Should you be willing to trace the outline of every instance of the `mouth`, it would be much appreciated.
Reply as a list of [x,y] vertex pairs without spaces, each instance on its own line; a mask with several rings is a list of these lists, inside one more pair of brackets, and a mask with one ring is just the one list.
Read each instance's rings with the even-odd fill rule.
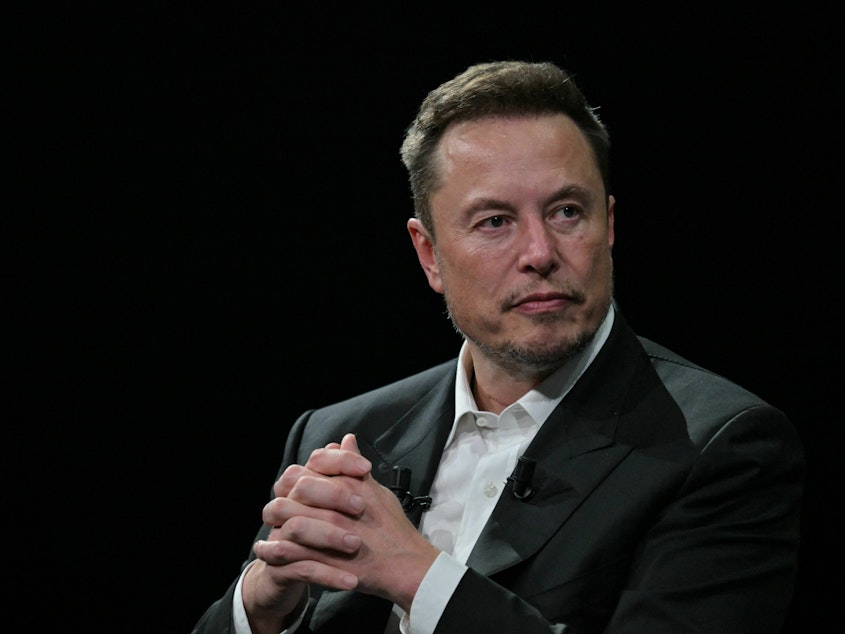
[[579,301],[577,297],[558,292],[550,292],[548,293],[534,293],[521,298],[511,304],[511,308],[525,314],[539,314],[559,311]]

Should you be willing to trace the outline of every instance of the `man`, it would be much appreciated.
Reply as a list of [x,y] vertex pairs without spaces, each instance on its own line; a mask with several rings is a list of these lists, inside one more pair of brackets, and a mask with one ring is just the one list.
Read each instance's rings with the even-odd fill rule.
[[613,301],[614,196],[609,195],[607,132],[570,77],[552,63],[503,62],[475,65],[429,94],[404,139],[401,158],[408,169],[416,208],[407,228],[431,288],[443,295],[453,324],[465,339],[457,359],[388,386],[302,415],[291,430],[278,478],[249,560],[224,596],[207,610],[194,632],[500,632],[771,633],[780,631],[792,593],[796,569],[804,462],[798,435],[784,414],[742,388],[633,333]]

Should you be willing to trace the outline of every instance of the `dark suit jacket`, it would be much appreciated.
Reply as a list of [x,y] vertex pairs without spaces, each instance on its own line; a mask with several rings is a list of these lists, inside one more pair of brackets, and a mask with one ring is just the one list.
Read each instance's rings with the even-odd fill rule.
[[[783,413],[749,392],[647,340],[635,336],[618,311],[610,337],[590,367],[541,428],[525,454],[538,462],[533,480],[538,493],[528,501],[516,500],[506,489],[467,562],[469,567],[436,627],[442,633],[620,632],[649,634],[698,632],[774,634],[782,629],[796,573],[804,460],[799,435]],[[353,431],[377,478],[388,486],[395,464],[412,468],[411,492],[423,496],[429,489],[454,418],[455,360],[349,400],[303,414],[292,428],[279,473],[290,463],[304,463],[312,450]],[[357,593],[315,588],[301,632],[382,633],[391,605],[386,601]],[[194,633],[229,632],[234,582],[225,595],[209,608]]]

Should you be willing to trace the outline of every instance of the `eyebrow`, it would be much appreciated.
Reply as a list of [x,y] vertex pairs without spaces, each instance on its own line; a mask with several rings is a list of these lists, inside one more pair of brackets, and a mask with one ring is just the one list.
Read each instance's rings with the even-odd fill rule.
[[[554,192],[544,200],[544,206],[554,201],[567,198],[573,198],[585,204],[594,201],[595,195],[593,191],[580,185],[574,184],[570,184],[562,187]],[[470,215],[476,212],[484,210],[513,210],[513,205],[504,200],[488,197],[481,197],[473,200],[468,206],[464,208],[464,213]]]
[[562,187],[555,192],[546,200],[546,205],[550,202],[564,198],[574,198],[585,203],[590,202],[596,197],[593,191],[580,185],[574,184],[570,184]]

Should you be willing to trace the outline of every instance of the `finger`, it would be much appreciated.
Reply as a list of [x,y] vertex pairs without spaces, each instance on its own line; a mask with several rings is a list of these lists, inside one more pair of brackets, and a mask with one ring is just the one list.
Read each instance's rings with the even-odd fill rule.
[[323,508],[314,504],[307,504],[288,497],[277,497],[266,503],[262,510],[262,519],[264,523],[274,528],[278,528],[293,517],[302,516],[341,526],[349,526],[349,522],[360,515],[359,513],[349,512],[343,510]]
[[282,497],[287,495],[300,478],[306,475],[313,475],[316,473],[298,464],[292,464],[287,467],[279,478],[274,484],[273,488],[274,494],[278,497]]
[[317,449],[313,451],[305,465],[306,468],[328,476],[345,475],[356,477],[364,476],[372,470],[372,464],[358,452],[356,443],[354,451],[340,448],[327,448]]
[[259,541],[254,544],[253,549],[259,559],[265,561],[268,565],[268,571],[273,575],[287,580],[292,579],[339,589],[354,589],[359,582],[355,575],[344,570],[323,562],[312,559],[299,559],[288,564],[275,564],[271,561],[280,561],[285,558],[283,554],[285,546],[279,542],[271,541]]
[[[359,481],[346,478],[331,478],[310,475],[300,477],[285,495],[279,495],[265,505],[263,516],[265,523],[275,526],[280,524],[287,518],[300,514],[327,519],[322,513],[326,511],[341,513],[355,517],[360,515],[365,507],[365,499],[355,489]],[[282,487],[274,487],[278,492]]]
[[360,451],[357,442],[356,436],[350,432],[344,436],[339,446],[340,448],[360,455]]
[[319,551],[324,554],[332,551],[344,556],[356,553],[361,545],[362,541],[360,536],[344,527],[331,522],[305,516],[296,516],[287,520],[280,526],[272,529],[267,539],[275,541],[286,546],[285,555],[290,558],[284,561],[275,563],[287,563],[306,558],[314,558],[314,551]]

